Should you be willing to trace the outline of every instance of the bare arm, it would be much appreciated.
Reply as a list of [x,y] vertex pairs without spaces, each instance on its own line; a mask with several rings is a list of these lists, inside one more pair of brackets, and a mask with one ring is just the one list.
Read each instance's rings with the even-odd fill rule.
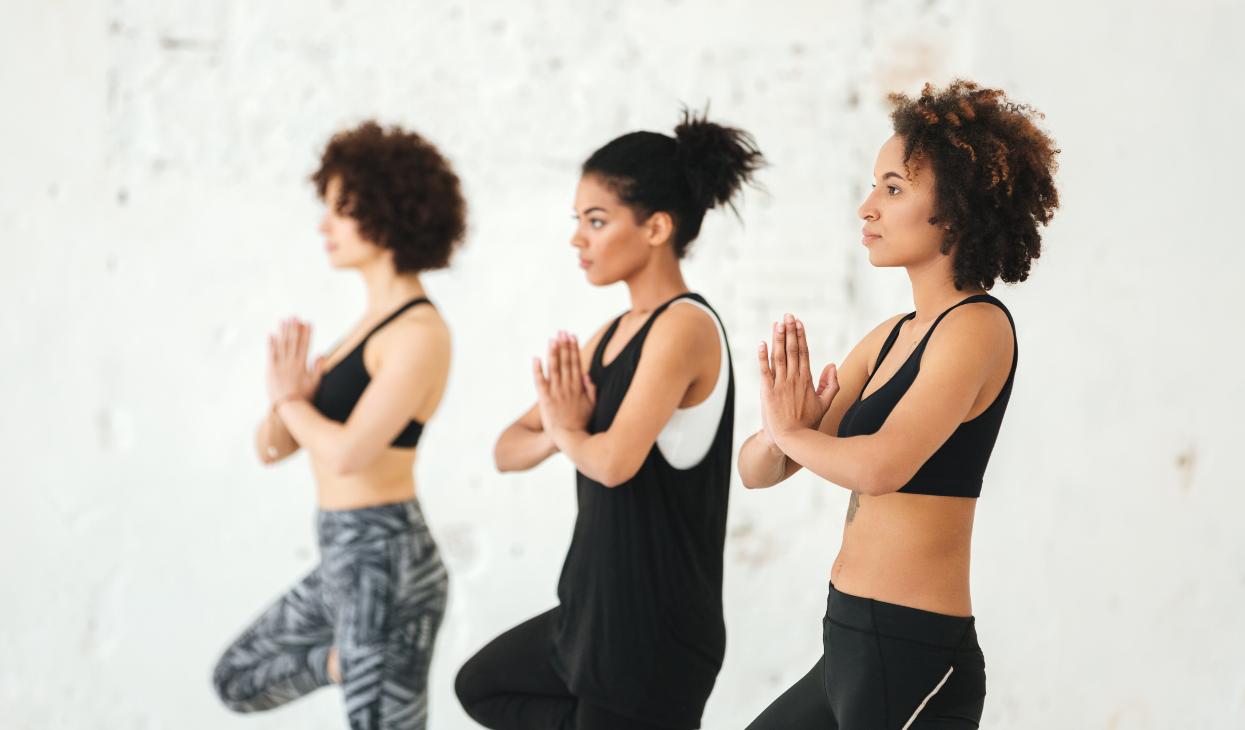
[[[900,316],[896,316],[879,325],[859,342],[837,368],[836,372],[839,389],[822,419],[817,430],[825,434],[836,434],[845,413],[863,389],[869,375],[869,360],[880,349],[882,342]],[[749,488],[766,488],[782,482],[801,469],[802,465],[785,454],[778,447],[764,427],[744,442],[737,462],[743,484]]]
[[495,444],[494,455],[496,468],[501,472],[522,471],[535,467],[558,450],[549,434],[544,431],[540,419],[539,406],[534,405],[503,431]]
[[[551,436],[544,430],[541,419],[539,405],[534,405],[503,431],[495,444],[494,455],[496,468],[502,472],[523,471],[537,466],[558,450]],[[604,332],[608,327],[608,323],[600,328],[580,351],[581,362],[589,363]]]
[[278,406],[278,412],[295,439],[339,475],[349,475],[367,468],[385,451],[416,413],[430,413],[440,398],[448,372],[450,353],[449,335],[438,318],[430,312],[427,316],[405,317],[390,324],[377,338],[383,337],[383,347],[368,385],[345,423],[341,424],[324,417],[307,400],[288,400]]
[[696,307],[670,307],[654,322],[645,342],[635,375],[612,423],[606,431],[590,434],[581,427],[560,427],[553,430],[553,440],[583,474],[607,487],[614,487],[626,482],[638,472],[660,433],[704,367],[706,353],[719,351],[717,327],[707,314]]
[[278,463],[298,451],[300,447],[297,441],[293,437],[275,412],[271,412],[261,420],[256,429],[255,438],[255,446],[258,458],[262,464],[267,465]]
[[989,305],[966,305],[949,314],[928,341],[918,376],[876,434],[840,438],[815,430],[786,426],[775,429],[775,441],[782,451],[826,480],[862,494],[877,495],[895,492],[910,480],[921,467],[967,417],[990,376],[1011,359],[1011,330],[1004,314]]

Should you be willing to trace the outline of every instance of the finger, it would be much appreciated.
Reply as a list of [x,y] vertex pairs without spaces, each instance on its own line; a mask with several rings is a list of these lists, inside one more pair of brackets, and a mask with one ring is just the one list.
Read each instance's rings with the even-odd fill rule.
[[573,371],[570,348],[569,338],[566,332],[562,332],[559,339],[560,355],[560,365],[562,380],[562,385],[568,392],[576,388],[578,384],[578,377]]
[[287,319],[284,325],[284,330],[282,346],[282,358],[287,361],[292,358],[294,351],[294,343],[293,341],[294,333],[291,320]]
[[547,363],[547,383],[551,392],[557,392],[560,388],[560,374],[559,351],[556,338],[549,340]]
[[757,352],[758,356],[758,362],[763,385],[768,385],[772,384],[773,378],[773,373],[771,369],[769,356],[766,343],[763,340],[759,343]]
[[773,344],[770,353],[771,365],[775,378],[780,379],[785,378],[786,373],[785,350],[785,333],[783,323],[780,321],[775,323],[774,327]]
[[791,376],[795,376],[799,375],[799,339],[795,323],[795,319],[793,315],[789,314],[784,317],[784,322],[786,353],[786,367],[788,372]]
[[582,377],[586,395],[590,402],[595,404],[596,398],[596,388],[589,375],[585,373]]
[[270,367],[276,364],[277,358],[277,346],[275,336],[270,333],[267,337],[267,352],[268,358],[267,362]]
[[295,332],[295,358],[300,365],[305,367],[307,359],[307,355],[309,342],[309,329],[305,323],[297,322]]
[[795,322],[797,338],[797,344],[799,363],[799,374],[802,381],[811,383],[811,367],[809,359],[809,348],[807,343],[806,332],[802,322],[796,318]]
[[581,365],[579,345],[576,337],[572,334],[569,338],[568,343],[568,352],[570,360],[572,377],[575,379],[571,382],[582,383],[585,378]]
[[823,370],[819,382],[817,390],[817,394],[824,402],[828,403],[832,400],[839,389],[837,377],[837,366],[833,363],[829,363]]
[[548,382],[545,376],[542,362],[539,357],[533,357],[533,375],[534,383],[539,394],[543,394],[547,392],[548,388]]

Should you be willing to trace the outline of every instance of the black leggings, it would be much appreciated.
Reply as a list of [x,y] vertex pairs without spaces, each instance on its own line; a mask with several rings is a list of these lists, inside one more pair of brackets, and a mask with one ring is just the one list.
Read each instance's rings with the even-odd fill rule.
[[574,696],[553,669],[553,639],[557,609],[553,609],[526,621],[497,637],[466,662],[456,677],[455,690],[463,708],[478,723],[493,730],[657,730],[656,726],[621,716],[585,702]]
[[749,730],[799,730],[805,728],[823,730],[964,730],[978,727],[986,693],[984,659],[978,644],[972,617],[955,617],[843,594],[831,585],[823,628],[823,656],[805,676],[778,698],[748,726]]

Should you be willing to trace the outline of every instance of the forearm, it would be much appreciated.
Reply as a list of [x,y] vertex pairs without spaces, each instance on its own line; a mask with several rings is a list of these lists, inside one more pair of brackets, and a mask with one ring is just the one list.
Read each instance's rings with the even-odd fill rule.
[[615,487],[633,477],[638,469],[638,464],[623,463],[619,458],[619,450],[614,448],[607,432],[591,434],[584,430],[558,429],[553,434],[553,439],[558,449],[566,454],[580,472],[607,487]]
[[273,464],[283,459],[298,450],[299,445],[284,426],[280,419],[273,411],[261,420],[256,429],[255,436],[255,447],[259,460],[264,464]]
[[495,446],[494,453],[495,465],[500,472],[521,471],[535,467],[557,451],[557,447],[551,437],[544,430],[534,430],[517,421],[502,432]]
[[332,464],[339,464],[342,459],[341,451],[345,426],[323,416],[307,400],[291,399],[282,402],[277,408],[277,412],[293,439],[317,459]]
[[788,458],[762,430],[749,437],[741,447],[738,459],[738,470],[743,484],[748,488],[763,488],[772,486],[782,481],[799,468],[798,464],[792,464]]
[[777,447],[791,459],[830,482],[853,491],[865,494],[881,494],[891,491],[883,481],[882,475],[883,455],[878,452],[875,436],[835,437],[811,428],[801,428],[774,434]]

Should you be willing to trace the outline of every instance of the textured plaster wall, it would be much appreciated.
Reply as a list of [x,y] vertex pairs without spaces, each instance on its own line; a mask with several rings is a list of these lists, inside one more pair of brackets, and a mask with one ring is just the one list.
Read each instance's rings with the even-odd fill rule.
[[[471,728],[451,693],[460,662],[494,634],[550,606],[574,511],[571,467],[561,457],[518,477],[495,474],[489,453],[497,432],[533,399],[526,360],[557,327],[586,334],[625,306],[625,291],[584,285],[566,241],[577,163],[610,136],[637,128],[669,130],[683,101],[753,131],[773,165],[739,206],[744,222],[712,213],[685,272],[719,309],[733,338],[739,384],[737,444],[758,423],[751,349],[774,316],[793,310],[807,319],[816,360],[838,359],[871,325],[910,306],[903,272],[871,270],[859,246],[855,212],[888,129],[883,94],[967,74],[1042,108],[1062,148],[1061,209],[1029,284],[997,290],[1019,320],[1021,364],[1011,407],[979,506],[973,592],[990,678],[984,728],[1245,728],[1245,479],[1241,475],[1240,278],[1245,259],[1240,221],[1245,10],[1236,2],[775,2],[242,2],[5,2],[0,31],[0,292],[2,497],[0,516],[0,725],[6,728],[343,728],[338,694],[329,691],[277,712],[243,721],[218,706],[207,678],[218,651],[256,612],[315,563],[312,486],[304,456],[265,471],[251,457],[251,429],[263,408],[262,337],[277,318],[294,312],[314,322],[323,348],[355,320],[363,304],[358,281],[327,269],[315,229],[319,210],[305,177],[330,133],[369,116],[418,128],[455,161],[471,203],[471,238],[451,269],[426,280],[455,333],[455,365],[448,395],[421,448],[420,494],[453,575],[451,605],[432,670],[432,728]],[[817,658],[826,577],[840,534],[847,492],[804,476],[765,494],[732,490],[725,591],[730,646],[703,726],[739,729]]]

